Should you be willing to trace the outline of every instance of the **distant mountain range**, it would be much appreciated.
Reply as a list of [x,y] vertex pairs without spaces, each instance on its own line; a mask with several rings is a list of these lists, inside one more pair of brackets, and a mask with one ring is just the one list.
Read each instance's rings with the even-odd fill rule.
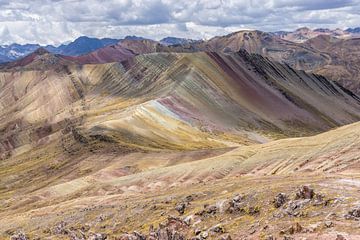
[[[127,36],[123,39],[104,38],[100,39],[85,36],[81,36],[72,42],[65,44],[63,44],[57,47],[51,45],[43,46],[36,44],[25,44],[23,45],[15,43],[10,45],[6,45],[0,46],[0,63],[6,62],[10,62],[25,56],[33,52],[38,48],[42,47],[53,53],[69,56],[79,56],[88,54],[96,50],[107,46],[114,45],[121,41],[128,40],[150,40],[145,38],[137,36]],[[346,39],[360,37],[360,27],[354,28],[349,28],[345,30],[338,29],[332,30],[325,28],[312,29],[305,27],[292,31],[284,31],[270,32],[269,34],[273,35],[285,40],[297,43],[301,43],[321,35],[326,35],[337,38]],[[166,37],[161,40],[156,42],[166,46],[183,45],[193,45],[200,44],[205,41],[173,37]]]
[[37,44],[28,44],[22,45],[14,43],[15,44],[0,46],[0,62],[5,62],[12,61],[29,54],[33,52],[41,46]]
[[200,41],[202,40],[197,40],[182,38],[171,37],[167,37],[159,41],[162,44],[168,46],[175,45],[179,45],[192,44]]
[[347,39],[360,36],[360,28],[349,28],[345,30],[340,29],[336,29],[332,30],[325,28],[318,28],[313,30],[309,28],[305,27],[298,29],[294,31],[281,31],[271,33],[285,40],[301,43],[321,35],[326,35],[334,37],[343,39]]
[[68,44],[64,44],[59,46],[60,47],[54,47],[50,45],[44,48],[51,52],[65,55],[76,56],[82,55],[95,50],[106,46],[115,44],[119,41],[118,39],[104,38],[100,39],[96,38],[91,38],[84,36],[78,38],[74,41]]
[[[71,42],[67,44],[63,44],[57,47],[51,45],[43,46],[36,44],[25,44],[23,45],[15,43],[10,45],[6,45],[0,46],[0,63],[13,61],[25,56],[33,52],[38,48],[42,47],[51,52],[56,54],[60,54],[70,56],[78,56],[87,54],[96,50],[110,45],[114,45],[120,41],[127,40],[146,40],[146,38],[135,36],[127,36],[123,39],[102,38],[102,39],[88,37],[86,36],[82,36]],[[168,37],[159,41],[164,45],[175,45],[179,44],[192,43],[196,42],[196,40],[186,39],[182,38]]]
[[77,56],[85,54],[106,46],[115,44],[120,40],[116,39],[106,38],[100,39],[83,36],[78,38],[74,41],[67,44],[63,44],[57,47],[50,45],[46,46],[42,46],[38,44],[24,44],[26,45],[15,44],[0,46],[0,62],[6,62],[13,61],[17,59],[27,55],[33,52],[38,48],[43,47],[47,50],[53,53],[72,56]]

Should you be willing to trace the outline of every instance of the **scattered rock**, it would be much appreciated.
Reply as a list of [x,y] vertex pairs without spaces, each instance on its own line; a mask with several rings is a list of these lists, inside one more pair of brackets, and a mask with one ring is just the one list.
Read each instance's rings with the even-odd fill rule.
[[313,199],[313,198],[315,194],[314,190],[308,186],[305,185],[305,186],[300,187],[297,193],[296,194],[296,199]]
[[205,207],[206,212],[209,214],[215,214],[217,211],[217,207],[215,205],[212,205]]
[[317,223],[313,223],[315,224],[308,225],[306,231],[310,233],[312,233],[317,232],[320,228],[321,230],[322,225],[323,224],[319,222]]
[[191,223],[192,221],[193,223],[194,217],[193,215],[188,215],[190,216],[185,217],[183,220],[184,223],[189,226]]
[[237,195],[236,194],[232,200],[234,202],[239,202],[243,200],[244,198],[244,197],[238,194]]
[[105,240],[107,239],[107,235],[106,234],[96,233],[94,234],[92,234],[89,238],[89,240]]
[[219,213],[223,213],[228,212],[231,206],[232,206],[232,202],[228,200],[220,200],[222,201],[218,201],[216,204],[217,209],[218,207]]
[[182,220],[176,217],[169,216],[167,222],[165,223],[161,223],[157,229],[154,229],[153,225],[152,224],[149,228],[149,234],[148,236],[144,235],[139,232],[135,231],[131,234],[125,233],[127,234],[123,234],[119,237],[115,239],[118,240],[186,240],[185,236],[180,232],[185,231],[187,231],[188,227]]
[[354,219],[359,220],[360,218],[360,206],[358,206],[354,208],[349,211],[348,214],[345,215],[345,218],[348,219]]
[[205,231],[200,234],[200,239],[207,239],[208,235],[208,232]]
[[180,215],[184,214],[186,206],[186,204],[184,203],[178,203],[180,204],[176,205],[175,210],[177,210],[178,211]]
[[102,215],[98,216],[97,221],[100,222],[104,221],[106,219],[105,215],[101,214]]
[[288,199],[287,195],[284,193],[279,193],[274,199],[273,201],[275,208],[279,208],[280,207],[284,204],[285,204]]
[[196,235],[199,235],[201,232],[201,230],[197,228],[194,230],[194,234]]
[[347,240],[343,235],[339,234],[337,234],[336,240]]
[[255,215],[259,213],[260,211],[260,207],[256,206],[251,206],[247,209],[247,213],[250,215]]
[[309,203],[310,203],[310,199],[300,199],[298,200],[290,201],[288,204],[286,210],[285,208],[285,212],[289,215],[294,216],[298,216],[300,215],[300,211],[303,207]]
[[90,230],[90,226],[87,224],[86,224],[82,226],[81,225],[80,230],[84,232],[88,232]]
[[299,223],[295,223],[297,224],[291,226],[288,228],[284,230],[282,230],[281,229],[280,234],[284,235],[282,234],[288,234],[292,235],[293,234],[302,232],[303,228]]
[[169,227],[173,229],[177,229],[184,228],[188,227],[188,226],[184,221],[177,217],[169,216],[167,220],[167,223],[165,223],[166,228],[167,227]]
[[139,240],[146,240],[146,236],[145,236],[139,232],[135,231],[134,230],[133,235]]
[[196,215],[203,216],[207,215],[205,214],[212,215],[213,215],[217,213],[217,206],[215,205],[211,205],[205,204],[204,207],[204,209],[199,212],[196,213]]
[[67,226],[66,222],[62,221],[56,225],[53,230],[53,233],[56,234],[61,235],[65,235],[69,234],[69,232],[66,228],[66,224]]
[[184,200],[187,202],[195,201],[193,200],[198,196],[196,194],[192,194],[187,196],[186,196]]
[[123,234],[119,237],[115,238],[117,240],[137,240],[139,239],[135,236],[131,234]]
[[218,224],[214,226],[209,229],[209,231],[217,233],[225,233],[225,228],[220,224]]
[[321,194],[316,193],[314,199],[315,199],[313,204],[314,206],[323,205],[328,205],[328,201],[324,201],[325,196]]
[[331,221],[325,221],[324,223],[325,227],[329,228],[333,226],[333,222]]
[[28,240],[28,238],[23,232],[19,232],[16,234],[11,236],[10,239],[11,240]]
[[173,198],[172,196],[170,196],[166,197],[166,198],[163,202],[163,203],[168,204],[172,202]]
[[[135,231],[131,234],[125,234],[121,235],[118,239],[117,237],[116,240],[145,240],[147,239],[146,236],[145,236],[140,233],[136,231]],[[152,239],[150,235],[149,239]]]
[[230,201],[230,206],[227,210],[227,212],[232,213],[241,213],[245,212],[246,203],[244,202],[240,202],[242,201],[238,202],[232,201],[231,203]]
[[220,238],[220,240],[232,240],[231,236],[228,234],[224,234],[226,235],[222,235]]

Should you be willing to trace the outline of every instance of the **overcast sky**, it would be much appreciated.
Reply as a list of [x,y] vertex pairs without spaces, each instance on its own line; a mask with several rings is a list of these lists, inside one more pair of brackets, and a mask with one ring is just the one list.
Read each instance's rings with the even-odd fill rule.
[[257,29],[265,31],[291,30],[304,26],[312,28],[320,27],[329,28],[343,28],[360,26],[360,0],[98,0],[0,0],[0,44],[23,43],[57,44],[71,40],[82,35],[98,37],[106,37],[121,38],[127,35],[136,35],[156,39],[160,39],[167,36],[173,36],[200,39],[225,34],[242,29]]

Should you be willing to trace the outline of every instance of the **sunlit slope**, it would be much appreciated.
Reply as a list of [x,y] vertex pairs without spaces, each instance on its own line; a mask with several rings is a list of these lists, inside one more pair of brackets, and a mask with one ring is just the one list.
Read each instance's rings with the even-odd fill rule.
[[[197,53],[195,54],[153,54],[140,56],[131,61],[122,64],[129,69],[120,79],[116,79],[117,83],[107,79],[97,86],[95,92],[103,91],[107,99],[122,96],[133,101],[140,101],[144,103],[141,107],[151,106],[168,115],[207,131],[218,130],[222,132],[229,130],[233,131],[238,129],[263,130],[296,134],[307,134],[312,131],[319,131],[358,120],[359,100],[333,83],[319,76],[308,75],[303,72],[297,72],[288,67],[270,62],[256,55],[238,54],[230,56],[213,53]],[[110,70],[101,75],[116,74],[121,65],[111,65]],[[102,79],[89,74],[88,79]],[[141,106],[136,106],[125,111],[134,111]],[[88,70],[93,73],[98,70]]]
[[194,53],[188,54],[160,53],[138,56],[126,62],[98,65],[88,65],[80,66],[72,64],[49,70],[31,70],[20,72],[1,72],[1,90],[0,95],[1,117],[1,128],[4,133],[0,138],[2,152],[23,148],[20,152],[63,135],[71,128],[76,129],[82,137],[103,136],[107,139],[130,147],[150,149],[190,149],[231,146],[238,143],[243,144],[266,141],[264,137],[298,136],[312,134],[359,120],[359,98],[322,77],[295,71],[287,66],[273,63],[257,55],[248,55],[245,51],[230,55],[223,55],[215,53]]
[[[142,173],[119,177],[109,177],[105,180],[99,176],[109,176],[112,168],[102,169],[102,175],[94,175],[86,179],[87,182],[96,182],[121,187],[122,190],[131,192],[135,190],[138,191],[151,190],[157,185],[162,187],[169,186],[177,186],[196,183],[218,179],[230,176],[250,176],[302,174],[309,174],[338,173],[345,174],[358,173],[360,168],[359,161],[360,143],[359,139],[360,135],[360,123],[355,123],[311,137],[295,138],[285,139],[257,145],[239,147],[220,155],[197,161],[180,164],[173,166],[161,167],[143,172]],[[79,179],[67,184],[74,184],[80,181]],[[77,190],[81,189],[80,185]]]

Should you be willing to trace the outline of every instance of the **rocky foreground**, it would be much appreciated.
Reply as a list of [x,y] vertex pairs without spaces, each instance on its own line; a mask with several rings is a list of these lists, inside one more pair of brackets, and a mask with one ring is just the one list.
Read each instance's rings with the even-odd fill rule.
[[[0,224],[9,228],[2,235],[4,239],[9,238],[13,240],[38,239],[95,239],[99,240],[108,239],[130,240],[153,239],[167,240],[184,239],[268,239],[358,239],[360,235],[360,206],[357,200],[359,196],[358,188],[360,184],[359,178],[347,176],[323,176],[285,177],[278,176],[256,177],[237,177],[213,181],[209,183],[194,184],[185,188],[174,188],[156,193],[124,196],[120,195],[105,195],[96,199],[80,198],[78,200],[59,203],[20,214],[7,219],[2,217]],[[9,227],[20,223],[25,223],[21,229]],[[313,182],[310,186],[305,182]]]

